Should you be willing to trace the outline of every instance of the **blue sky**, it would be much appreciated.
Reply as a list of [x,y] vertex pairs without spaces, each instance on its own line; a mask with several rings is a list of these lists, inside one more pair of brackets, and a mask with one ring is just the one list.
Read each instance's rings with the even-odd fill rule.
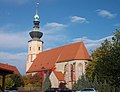
[[[68,44],[75,42],[82,41],[84,42],[87,49],[88,49],[89,53],[96,48],[106,39],[111,40],[111,38],[114,32],[115,32],[115,28],[119,28],[120,26],[120,7],[119,9],[120,0],[39,0],[39,11],[41,31],[42,31],[44,35],[43,35],[42,39],[44,42],[44,50],[45,50]],[[22,74],[25,74],[25,65],[27,58],[27,41],[31,39],[29,35],[29,33],[32,29],[33,25],[33,18],[35,14],[35,0],[0,0],[0,63],[6,63],[17,66],[19,70]]]

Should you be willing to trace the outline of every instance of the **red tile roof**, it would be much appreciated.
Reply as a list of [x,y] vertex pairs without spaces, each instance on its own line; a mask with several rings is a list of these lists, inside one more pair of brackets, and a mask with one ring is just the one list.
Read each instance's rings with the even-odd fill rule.
[[91,60],[91,59],[85,47],[83,42],[78,42],[76,43],[75,43],[63,46],[49,50],[42,52],[38,54],[36,59],[35,59],[33,63],[27,72],[36,72],[44,70],[49,70],[53,68],[55,64],[55,63],[59,63],[67,61],[76,60]]
[[55,74],[56,78],[60,81],[64,81],[64,74],[62,72],[58,71],[54,71],[53,73]]
[[14,66],[6,64],[0,63],[0,70],[13,71],[15,73],[20,75],[20,74],[17,68]]

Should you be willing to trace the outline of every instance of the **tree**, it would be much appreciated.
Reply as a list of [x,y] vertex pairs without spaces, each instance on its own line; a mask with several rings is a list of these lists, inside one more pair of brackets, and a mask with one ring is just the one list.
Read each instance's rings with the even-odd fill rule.
[[51,83],[49,77],[49,73],[47,73],[46,76],[44,83],[44,91],[51,87]]
[[[5,89],[9,90],[10,89],[14,86],[14,82],[13,81],[9,76],[10,75],[6,76],[5,83]],[[2,77],[0,75],[0,86],[2,86]]]
[[13,80],[9,77],[8,76],[5,80],[5,89],[9,89],[8,90],[12,88],[14,85],[14,84]]
[[79,90],[83,88],[88,88],[92,86],[91,82],[89,81],[87,77],[83,74],[81,77],[82,78],[79,78],[77,82],[74,83],[73,88],[75,90]]
[[110,84],[112,86],[116,87],[120,87],[120,31],[116,31],[118,32],[115,32],[113,37],[112,40],[112,41],[105,40],[101,45],[101,46],[94,51],[93,50],[92,56],[93,60],[92,61],[88,66],[86,70],[86,73],[88,77],[92,82],[95,77],[95,75],[98,79],[98,82],[100,82],[104,83],[105,79],[106,81],[106,82]]
[[[106,80],[102,83],[103,82],[98,82],[96,75],[93,81],[94,82],[89,81],[86,77],[85,75],[81,75],[83,76],[76,82],[75,82],[74,86],[74,90],[78,91],[84,88],[94,88],[100,92],[119,92],[120,89],[116,89],[118,90],[115,89],[117,88],[115,88],[109,85],[106,81]],[[115,90],[117,90],[115,91],[113,90]]]
[[42,85],[42,77],[40,75],[36,74],[32,76],[32,75],[23,76],[24,86],[25,87],[40,87],[41,89]]
[[24,83],[21,76],[16,74],[11,74],[9,77],[13,80],[14,84],[13,89],[17,89],[17,87],[20,87],[24,85]]
[[92,87],[93,87],[97,89],[101,88],[100,87],[100,84],[99,84],[96,76],[95,75],[94,81],[92,83]]
[[31,85],[32,83],[34,87],[40,87],[41,89],[42,85],[42,77],[40,75],[36,74],[32,77],[31,81]]

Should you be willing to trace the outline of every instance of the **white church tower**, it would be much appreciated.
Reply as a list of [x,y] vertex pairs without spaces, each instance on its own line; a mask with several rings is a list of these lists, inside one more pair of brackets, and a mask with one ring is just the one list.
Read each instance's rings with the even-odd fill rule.
[[42,52],[43,48],[43,41],[39,38],[41,38],[43,34],[44,33],[40,32],[39,22],[40,24],[38,13],[38,2],[36,2],[36,13],[34,17],[34,22],[33,20],[34,25],[32,30],[29,34],[32,39],[28,41],[28,55],[26,65],[26,73],[34,61],[34,59],[35,59],[37,54],[41,52]]

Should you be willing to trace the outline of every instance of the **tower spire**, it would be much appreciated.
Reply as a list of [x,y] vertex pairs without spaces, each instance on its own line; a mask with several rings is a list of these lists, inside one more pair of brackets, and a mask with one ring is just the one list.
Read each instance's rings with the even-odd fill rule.
[[28,71],[32,64],[34,60],[37,56],[37,54],[43,51],[43,41],[41,39],[43,34],[44,33],[40,32],[40,25],[39,27],[40,21],[39,22],[40,18],[39,20],[38,9],[38,1],[40,0],[33,0],[36,2],[34,3],[35,9],[35,14],[33,22],[33,28],[31,32],[29,32],[29,34],[32,39],[28,41],[28,57],[26,65],[26,71]]
[[36,13],[34,17],[34,21],[33,22],[34,24],[32,32],[30,32],[30,35],[33,40],[38,40],[42,37],[43,33],[41,31],[40,33],[40,28],[39,23],[40,23],[39,19],[38,10],[38,3],[39,5],[38,0],[36,0]]
[[39,3],[38,0],[36,0],[36,13],[38,16],[38,7]]
[[36,13],[34,17],[34,21],[39,21],[38,8],[39,3],[38,0],[36,0]]

